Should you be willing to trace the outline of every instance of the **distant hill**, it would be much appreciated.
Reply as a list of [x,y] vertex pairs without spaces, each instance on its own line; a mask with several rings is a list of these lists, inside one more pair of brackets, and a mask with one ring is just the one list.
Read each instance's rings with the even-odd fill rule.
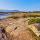
[[40,11],[32,11],[35,13],[40,13]]
[[40,11],[34,11],[30,12],[29,10],[29,13],[40,13]]
[[20,12],[22,11],[16,10],[0,10],[0,14],[2,12]]
[[22,12],[18,10],[0,10],[0,15],[2,15],[14,12]]

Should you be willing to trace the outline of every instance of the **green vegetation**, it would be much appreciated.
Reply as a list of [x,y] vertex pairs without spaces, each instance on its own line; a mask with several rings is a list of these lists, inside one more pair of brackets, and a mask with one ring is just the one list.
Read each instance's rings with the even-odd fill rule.
[[40,23],[40,18],[32,18],[34,19],[30,19],[28,23],[28,24],[39,23]]

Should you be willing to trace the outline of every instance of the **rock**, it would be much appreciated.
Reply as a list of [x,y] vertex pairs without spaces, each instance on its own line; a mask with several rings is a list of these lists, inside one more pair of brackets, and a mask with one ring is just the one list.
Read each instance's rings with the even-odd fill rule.
[[0,33],[0,40],[2,37],[2,33]]
[[1,40],[4,40],[4,38],[1,38]]

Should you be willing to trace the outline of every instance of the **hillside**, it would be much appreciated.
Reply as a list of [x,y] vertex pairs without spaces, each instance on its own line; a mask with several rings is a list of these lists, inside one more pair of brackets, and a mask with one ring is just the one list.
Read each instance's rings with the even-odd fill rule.
[[[40,40],[38,36],[29,28],[28,22],[30,18],[30,17],[25,16],[28,14],[24,15],[26,14],[24,13],[15,14],[17,13],[13,14],[13,15],[1,20],[0,21],[0,36],[1,34],[0,39],[3,40]],[[33,17],[32,16],[32,18],[33,18]],[[3,37],[3,35],[4,35],[4,36]]]

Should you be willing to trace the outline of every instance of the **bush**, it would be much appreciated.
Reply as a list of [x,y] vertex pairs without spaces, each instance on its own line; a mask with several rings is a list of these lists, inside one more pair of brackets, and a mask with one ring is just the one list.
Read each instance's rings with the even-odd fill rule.
[[30,19],[28,23],[28,24],[39,23],[40,23],[40,18],[32,18],[34,19]]

